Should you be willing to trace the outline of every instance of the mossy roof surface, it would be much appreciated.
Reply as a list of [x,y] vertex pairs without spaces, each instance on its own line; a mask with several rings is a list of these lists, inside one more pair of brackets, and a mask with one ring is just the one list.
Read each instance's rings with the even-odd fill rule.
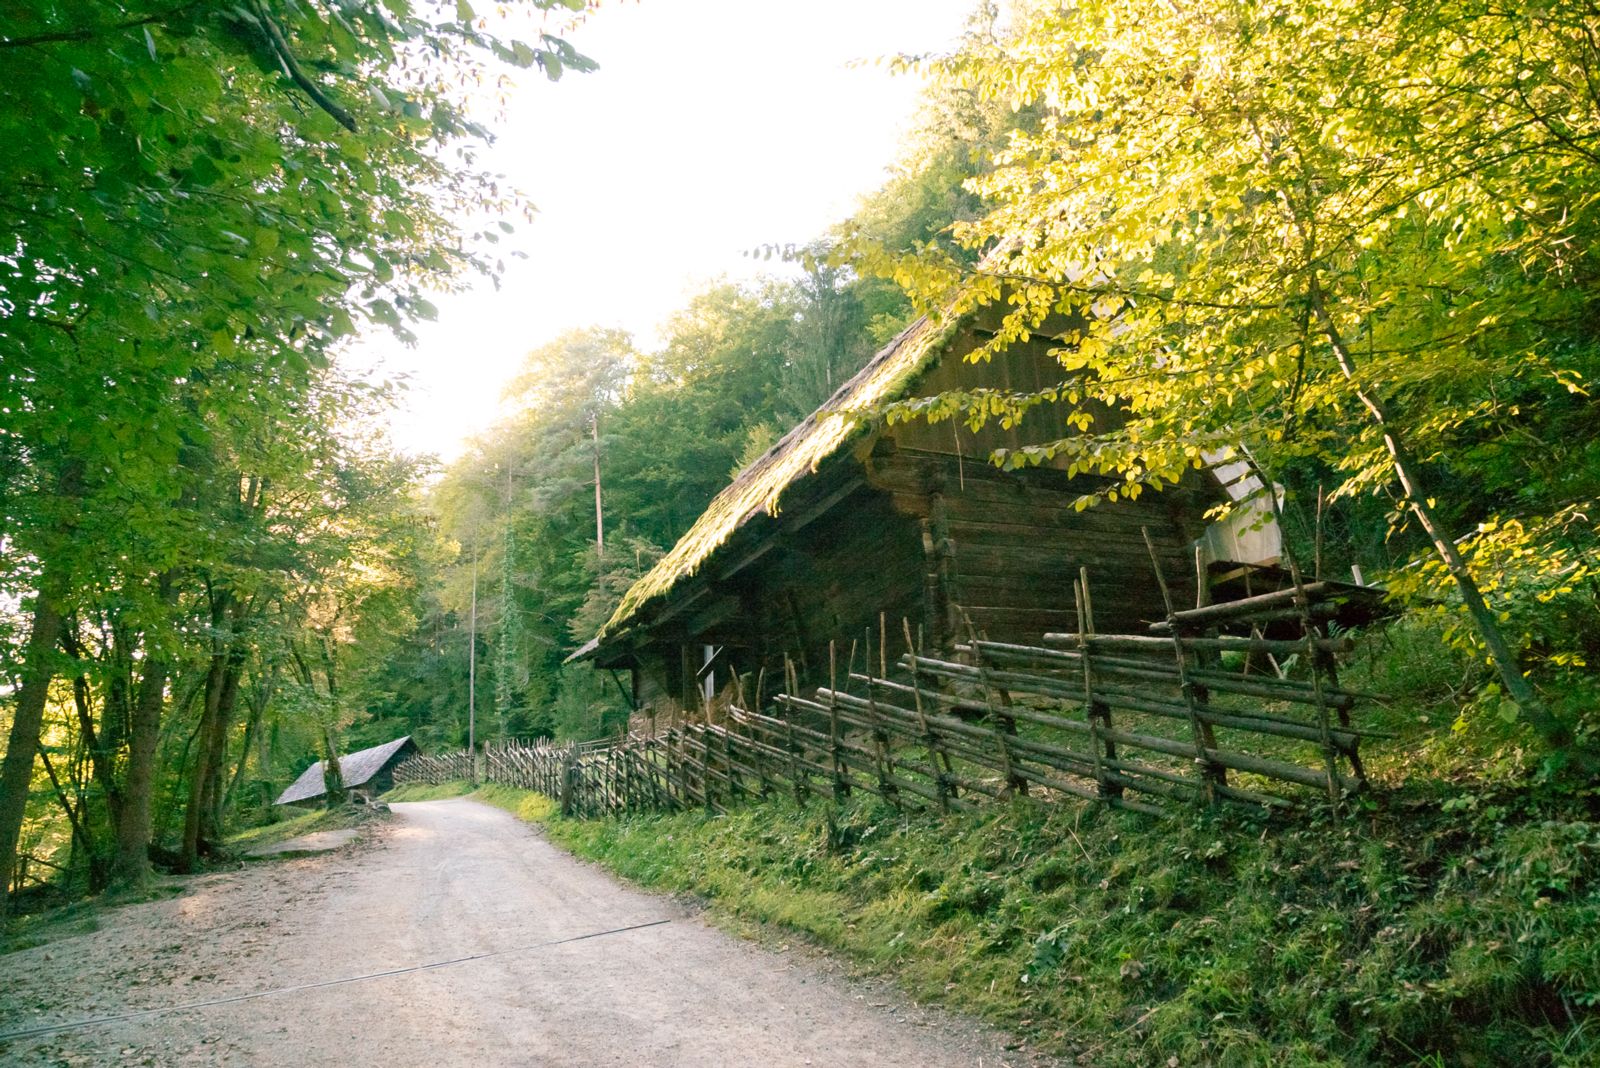
[[596,639],[601,644],[630,625],[647,604],[668,594],[682,580],[695,574],[737,530],[759,514],[777,515],[784,493],[838,451],[876,408],[895,399],[941,349],[961,320],[938,322],[921,317],[871,358],[862,370],[842,385],[823,405],[783,436],[773,447],[738,473],[665,557],[630,587]]
[[[341,783],[346,789],[364,785],[380,772],[389,761],[403,750],[412,740],[410,736],[404,736],[388,743],[339,757]],[[306,769],[279,797],[274,803],[280,805],[309,799],[325,793],[324,761],[319,761]]]

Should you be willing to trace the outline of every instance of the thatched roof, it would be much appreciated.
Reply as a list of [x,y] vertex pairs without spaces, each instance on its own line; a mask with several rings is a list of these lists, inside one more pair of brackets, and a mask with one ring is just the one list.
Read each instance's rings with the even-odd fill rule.
[[773,447],[742,470],[712,502],[690,529],[656,565],[631,586],[596,639],[573,657],[580,657],[627,626],[646,604],[667,594],[680,581],[696,573],[706,561],[733,533],[760,514],[778,514],[783,493],[839,450],[875,407],[894,400],[948,339],[961,321],[938,323],[922,317],[884,347],[818,409],[783,436]]
[[[340,777],[344,788],[355,788],[366,784],[409,745],[412,750],[417,749],[410,736],[405,736],[388,743],[343,756],[339,760]],[[324,761],[318,761],[303,772],[299,778],[281,794],[274,804],[283,804],[310,799],[325,793]]]

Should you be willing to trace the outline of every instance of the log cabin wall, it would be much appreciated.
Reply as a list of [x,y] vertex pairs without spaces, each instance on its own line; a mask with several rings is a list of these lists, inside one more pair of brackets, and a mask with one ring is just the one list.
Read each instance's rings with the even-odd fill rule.
[[[1194,604],[1196,582],[1191,543],[1205,531],[1204,511],[1223,496],[1208,473],[1195,472],[1180,486],[1078,511],[1074,501],[1106,483],[1100,478],[1067,476],[1065,456],[1017,471],[1001,471],[988,461],[994,451],[1039,445],[1078,434],[1066,419],[1073,410],[1088,411],[1097,430],[1114,429],[1122,420],[1107,408],[1062,400],[1035,407],[1009,429],[992,420],[976,432],[957,421],[934,424],[911,422],[880,429],[858,453],[872,485],[890,493],[898,511],[922,524],[926,571],[923,616],[934,645],[945,646],[965,627],[955,608],[964,609],[976,629],[999,641],[1036,641],[1045,631],[1077,629],[1072,585],[1081,567],[1088,567],[1098,629],[1131,629],[1167,615],[1142,531],[1148,528],[1179,609]],[[979,326],[969,325],[953,339],[945,355],[924,372],[909,392],[922,397],[978,387],[1014,393],[1033,393],[1061,384],[1064,370],[1050,351],[1059,343],[1038,337],[974,363],[964,358],[990,336]]]
[[671,598],[640,631],[631,655],[636,705],[653,707],[669,715],[685,709],[698,710],[701,700],[697,689],[705,645],[720,650],[713,665],[716,689],[722,690],[734,671],[753,676],[765,670],[765,691],[770,694],[783,686],[785,656],[793,659],[802,675],[813,684],[826,682],[829,641],[843,643],[839,672],[846,672],[849,644],[876,629],[880,611],[895,620],[920,617],[924,557],[919,522],[896,511],[890,495],[871,489],[853,457],[846,453],[831,463],[788,501],[779,516],[756,518],[719,553],[716,563],[676,587]]
[[1089,570],[1098,630],[1132,632],[1166,615],[1142,531],[1149,529],[1179,608],[1195,603],[1192,543],[1206,502],[1200,476],[1194,485],[1077,511],[1073,502],[1095,482],[1047,469],[1007,472],[951,454],[898,449],[883,441],[865,464],[865,482],[795,532],[785,532],[782,514],[774,522],[776,547],[698,600],[699,612],[684,612],[680,629],[662,626],[641,653],[635,682],[641,699],[695,709],[699,649],[707,643],[724,649],[716,671],[719,688],[733,670],[748,674],[765,668],[768,693],[780,687],[786,655],[812,685],[827,682],[829,641],[839,642],[842,675],[851,644],[877,632],[880,612],[892,621],[891,652],[900,653],[899,619],[908,618],[930,649],[944,649],[965,636],[963,611],[978,631],[994,641],[1038,642],[1045,632],[1077,629],[1072,584],[1082,566]]
[[899,512],[920,522],[925,530],[924,625],[935,646],[948,646],[964,629],[957,606],[991,639],[1003,641],[1037,640],[1045,631],[1077,629],[1072,584],[1082,566],[1088,568],[1099,630],[1135,630],[1166,615],[1142,532],[1148,528],[1179,607],[1193,605],[1195,584],[1191,542],[1201,527],[1204,487],[1199,476],[1188,486],[1077,511],[1073,503],[1097,481],[1043,468],[1008,473],[947,454],[896,450],[870,459],[871,481],[889,491]]
[[[728,647],[728,665],[744,673],[765,669],[772,691],[781,683],[785,655],[794,658],[801,673],[814,682],[827,681],[829,641],[841,643],[839,672],[846,672],[849,645],[876,631],[880,611],[897,621],[902,615],[916,620],[922,609],[923,546],[918,521],[897,511],[890,497],[862,484],[801,530],[781,535],[779,546],[739,574],[733,582],[742,611],[719,626],[694,634],[694,639]],[[783,530],[783,516],[776,523]]]
[[[1210,474],[1196,471],[1182,486],[1077,511],[1075,500],[1106,482],[1085,476],[1068,477],[1065,458],[1018,471],[1000,471],[988,461],[993,451],[1040,444],[1076,434],[1066,418],[1072,406],[1062,402],[1036,407],[1013,428],[993,422],[976,432],[954,422],[881,425],[831,457],[785,492],[779,515],[750,518],[697,574],[680,580],[666,601],[642,620],[632,640],[635,692],[641,703],[697,710],[705,645],[722,648],[714,671],[719,689],[734,671],[753,675],[765,668],[766,694],[783,687],[784,656],[793,657],[806,683],[826,684],[829,640],[840,642],[840,674],[852,643],[876,632],[879,614],[910,620],[928,648],[946,650],[965,635],[965,619],[990,640],[1037,643],[1045,632],[1078,628],[1072,588],[1081,568],[1088,568],[1098,631],[1131,632],[1167,615],[1143,533],[1149,530],[1178,609],[1194,605],[1196,582],[1192,542],[1204,531],[1204,510],[1223,496]],[[921,396],[978,387],[1024,393],[1061,383],[1062,372],[1045,339],[1022,343],[977,364],[963,359],[988,336],[980,327],[967,325],[906,392]],[[1116,425],[1115,413],[1091,409],[1100,430]]]

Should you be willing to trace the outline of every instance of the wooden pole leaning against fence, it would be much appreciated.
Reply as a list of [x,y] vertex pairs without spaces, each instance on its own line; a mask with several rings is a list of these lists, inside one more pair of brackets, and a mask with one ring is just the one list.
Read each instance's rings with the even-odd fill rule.
[[1213,726],[1202,718],[1199,707],[1209,700],[1209,692],[1189,676],[1188,657],[1176,619],[1176,610],[1154,542],[1147,527],[1140,527],[1165,607],[1167,619],[1171,632],[1180,692],[1189,715],[1190,728],[1195,750],[1195,763],[1201,774],[1203,795],[1208,803],[1214,804],[1218,798],[1218,787],[1226,787],[1226,770],[1208,757],[1208,751],[1218,747]]
[[[913,639],[908,619],[902,619],[902,625],[912,680],[914,710],[921,727],[929,759],[929,771],[936,787],[938,802],[941,812],[947,814],[951,808],[950,801],[954,792],[949,777],[952,769],[948,755],[941,753],[938,737],[931,728],[924,710],[920,685],[919,652]],[[941,772],[941,756],[944,767]]]
[[[830,757],[835,801],[842,800],[850,794],[850,788],[842,761],[841,746],[841,735],[836,694],[837,688],[837,640],[829,640],[829,694],[828,701]],[[853,666],[854,650],[852,646],[851,657]]]
[[[804,805],[809,799],[809,782],[801,767],[801,755],[799,745],[796,739],[793,721],[793,710],[779,698],[784,707],[787,732],[787,747],[791,756],[790,776],[797,804]],[[790,695],[797,695],[799,690],[797,674],[792,660],[786,654],[784,664]]]
[[[900,807],[898,788],[895,783],[894,767],[889,737],[882,717],[879,713],[876,699],[877,687],[871,676],[871,631],[867,631],[865,667],[868,728],[873,741],[874,765],[879,795],[895,807]],[[884,617],[880,613],[879,648],[879,681],[887,678]]]
[[1082,677],[1082,699],[1098,791],[1101,797],[1110,798],[1120,795],[1121,787],[1113,784],[1106,763],[1116,759],[1115,743],[1104,736],[1111,729],[1110,708],[1098,699],[1092,664],[1092,654],[1089,640],[1094,631],[1087,570],[1081,566],[1079,576],[1074,585],[1074,600],[1078,626],[1078,638]]
[[1006,784],[1005,793],[1026,796],[1028,792],[1028,780],[1016,772],[1010,738],[1017,734],[1015,718],[1007,712],[1012,703],[1011,696],[1002,688],[992,685],[986,658],[980,645],[980,639],[968,613],[962,607],[960,616],[970,644],[974,667],[978,670],[984,703],[987,707],[1000,761],[1000,771]]
[[[760,798],[764,800],[771,795],[771,783],[767,770],[765,757],[759,748],[749,745],[741,734],[740,739],[746,759],[755,773]],[[744,690],[744,679],[736,670],[733,677],[737,710],[744,711],[747,707]],[[756,690],[759,695],[761,674],[757,673]],[[735,721],[730,717],[730,731]]]

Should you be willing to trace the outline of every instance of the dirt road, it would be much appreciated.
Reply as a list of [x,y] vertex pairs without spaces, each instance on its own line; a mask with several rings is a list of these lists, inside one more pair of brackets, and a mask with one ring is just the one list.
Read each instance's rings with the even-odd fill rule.
[[[200,878],[180,897],[109,911],[99,930],[0,958],[0,1034],[78,1020],[243,996],[400,969],[391,974],[1,1042],[0,1063],[26,1065],[327,1065],[726,1066],[995,1066],[1034,1063],[1024,1054],[1004,1051],[1002,1038],[964,1021],[911,1007],[882,988],[851,981],[811,955],[767,951],[715,930],[667,899],[634,891],[554,848],[528,827],[497,809],[462,800],[394,805],[394,817],[343,851]],[[414,965],[461,961],[416,971]]]

